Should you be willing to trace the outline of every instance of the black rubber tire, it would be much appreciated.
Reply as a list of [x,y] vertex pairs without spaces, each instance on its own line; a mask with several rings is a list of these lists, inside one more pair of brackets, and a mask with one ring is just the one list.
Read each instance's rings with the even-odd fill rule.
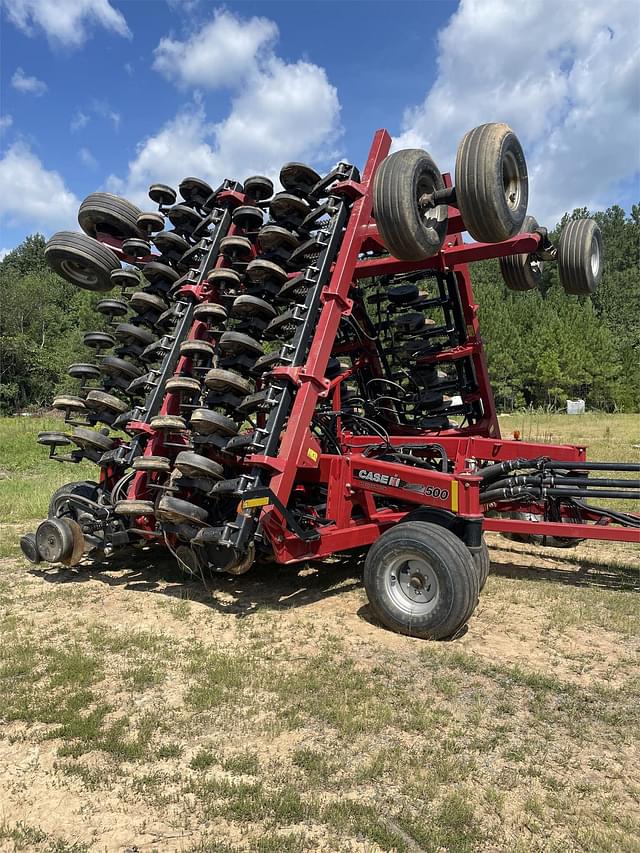
[[137,270],[129,269],[122,269],[118,268],[111,273],[111,283],[112,287],[120,287],[124,289],[132,287],[138,288],[143,282]]
[[194,209],[183,204],[175,204],[167,212],[167,216],[175,228],[183,232],[190,232],[200,224],[202,217]]
[[116,503],[114,510],[116,515],[133,517],[144,516],[150,516],[154,514],[155,509],[153,501],[135,500],[121,500]]
[[130,404],[123,401],[114,395],[96,389],[91,391],[87,394],[86,401],[86,407],[92,411],[97,411],[106,410],[116,415],[124,414],[130,408]]
[[157,506],[156,515],[160,520],[181,522],[182,521],[200,523],[205,522],[208,516],[208,511],[192,503],[181,499],[166,496],[161,498]]
[[257,259],[250,262],[246,269],[246,276],[252,283],[261,284],[271,281],[275,282],[278,286],[282,285],[288,278],[287,272],[279,265],[270,261],[263,259]]
[[491,566],[489,551],[483,537],[481,546],[479,550],[472,553],[473,560],[478,574],[479,584],[479,592],[482,592],[489,574]]
[[121,269],[120,262],[113,251],[93,238],[79,232],[61,231],[55,233],[46,244],[44,255],[49,266],[63,278],[78,287],[91,291],[103,292],[110,291],[113,286],[110,276],[113,271]]
[[233,302],[230,309],[230,316],[239,318],[254,317],[261,317],[267,319],[273,318],[277,315],[277,311],[271,304],[260,298],[247,295],[239,295]]
[[123,240],[121,248],[124,254],[129,257],[136,259],[135,263],[137,263],[139,259],[145,258],[151,254],[151,248],[148,240],[134,237]]
[[211,195],[213,191],[212,187],[207,183],[201,179],[196,177],[186,177],[181,182],[178,188],[181,196],[187,203],[202,207],[206,201]]
[[526,215],[528,200],[528,178],[525,156],[517,136],[506,123],[489,123],[477,127],[465,134],[458,148],[455,172],[455,185],[457,204],[467,231],[476,241],[492,243],[504,240],[518,233]]
[[[91,481],[76,481],[64,485],[55,490],[50,499],[48,510],[48,518],[56,517],[56,505],[60,496],[66,494],[78,495],[94,501],[97,501],[99,484]],[[60,515],[69,516],[77,520],[78,516],[77,508],[67,504],[65,509]]]
[[275,251],[280,248],[286,252],[290,252],[299,247],[301,240],[292,231],[279,225],[270,224],[261,228],[256,239],[262,252],[267,253]]
[[248,352],[255,356],[259,356],[263,354],[263,348],[261,344],[252,337],[238,332],[229,331],[223,333],[220,339],[219,344],[220,349],[225,353],[229,353]]
[[101,432],[80,427],[76,427],[70,437],[75,444],[82,448],[88,447],[94,450],[105,452],[112,449],[115,445],[115,441]]
[[187,430],[185,419],[181,417],[173,415],[158,415],[151,419],[150,426],[155,430],[167,430],[171,432],[177,431],[178,432]]
[[195,307],[193,314],[193,318],[204,322],[219,324],[225,323],[227,319],[227,312],[223,306],[217,303],[206,302],[200,304]]
[[298,196],[283,192],[273,197],[270,203],[269,209],[272,217],[276,222],[280,220],[288,221],[293,220],[300,223],[307,215],[311,209],[307,202]]
[[189,248],[189,243],[182,237],[173,231],[161,231],[153,237],[152,241],[159,251],[173,261],[179,260]]
[[146,235],[151,235],[161,231],[164,227],[165,219],[163,215],[157,212],[144,212],[138,217],[137,226],[141,232]]
[[223,255],[233,258],[242,262],[250,260],[253,256],[253,246],[250,240],[246,237],[233,235],[222,238],[220,242],[220,250]]
[[234,420],[212,410],[202,408],[194,410],[191,417],[190,424],[195,433],[206,435],[216,434],[224,436],[232,436],[236,435],[238,431],[238,427]]
[[189,340],[181,342],[179,349],[180,355],[192,358],[194,357],[207,359],[213,357],[215,353],[213,345],[201,340]]
[[[519,292],[533,290],[538,288],[542,279],[543,261],[532,261],[531,256],[527,254],[517,254],[499,258],[501,274],[504,282],[508,289]],[[527,233],[534,232],[539,226],[534,216],[527,215],[524,220],[520,233]]]
[[142,314],[149,310],[163,313],[167,308],[167,302],[160,297],[154,294],[140,291],[133,293],[130,300],[130,304],[132,308]]
[[559,239],[557,256],[559,279],[566,293],[573,295],[592,295],[601,283],[603,268],[603,244],[600,229],[593,219],[581,219],[568,222],[563,229]]
[[169,458],[155,455],[150,455],[148,456],[140,456],[133,460],[132,467],[134,470],[139,471],[169,473],[171,469],[171,464]]
[[200,454],[189,451],[183,451],[177,454],[175,461],[175,467],[183,474],[188,477],[222,480],[224,476],[224,470],[222,465]]
[[157,340],[156,335],[138,326],[128,323],[121,323],[116,326],[114,331],[116,338],[125,341],[133,341],[145,347]]
[[126,199],[109,193],[95,192],[86,197],[80,206],[78,213],[78,222],[83,231],[91,237],[95,237],[98,232],[106,233],[118,238],[137,237],[144,236],[137,225],[137,220],[142,211]]
[[168,185],[160,184],[152,184],[149,188],[148,194],[150,199],[156,203],[156,204],[165,206],[175,204],[177,197],[176,191]]
[[96,311],[112,318],[125,316],[128,312],[129,308],[128,304],[122,300],[116,299],[103,299],[95,305]]
[[272,182],[269,178],[262,176],[257,175],[246,178],[243,185],[244,189],[244,193],[248,199],[258,202],[264,201],[272,196],[274,187]]
[[96,365],[89,363],[72,363],[67,370],[68,375],[75,379],[78,379],[82,381],[96,379],[100,377],[100,370]]
[[244,396],[250,393],[252,389],[251,383],[240,375],[234,371],[217,368],[214,368],[205,374],[204,381],[207,388],[216,391],[232,391]]
[[142,272],[145,277],[149,282],[154,283],[157,281],[166,282],[173,284],[180,278],[179,273],[175,271],[172,267],[157,261],[152,261],[144,265]]
[[83,398],[70,395],[57,395],[52,402],[52,407],[66,412],[86,412],[86,406]]
[[202,390],[201,384],[198,380],[191,377],[183,376],[175,376],[168,379],[165,384],[165,393],[178,393],[187,395],[188,397],[192,397],[196,394],[200,394]]
[[306,164],[298,162],[289,162],[282,167],[280,173],[280,182],[286,191],[296,194],[301,193],[307,195],[322,178],[316,171]]
[[262,227],[264,220],[264,215],[262,209],[252,205],[241,205],[234,210],[232,218],[234,224],[244,230],[242,231],[254,232],[258,230]]
[[123,376],[132,380],[143,375],[143,370],[139,367],[124,359],[114,356],[106,356],[102,361],[100,366],[101,372],[110,375]]
[[109,333],[98,331],[90,331],[84,334],[83,339],[84,345],[90,348],[98,350],[112,348],[116,342],[115,336]]
[[[399,633],[424,639],[443,639],[456,636],[468,621],[477,603],[479,592],[479,577],[471,554],[464,544],[450,531],[440,526],[423,522],[407,522],[388,530],[369,548],[364,569],[364,585],[373,612],[384,625]],[[413,602],[407,597],[405,606],[397,603],[402,600],[402,589],[391,594],[389,590],[400,586],[392,579],[393,564],[406,557],[406,561],[417,560],[427,567],[436,583],[433,606],[426,612],[413,612]]]
[[422,260],[437,254],[446,236],[448,211],[446,203],[422,212],[417,201],[421,196],[444,188],[444,181],[438,168],[429,154],[421,149],[406,149],[391,154],[380,164],[374,177],[374,213],[378,230],[388,251],[400,260]]

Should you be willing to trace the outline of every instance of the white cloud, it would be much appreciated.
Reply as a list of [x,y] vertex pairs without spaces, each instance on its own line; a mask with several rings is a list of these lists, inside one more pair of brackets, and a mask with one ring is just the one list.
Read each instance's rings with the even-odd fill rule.
[[184,42],[167,37],[162,39],[155,50],[153,68],[169,79],[183,86],[200,86],[204,88],[239,85],[247,74],[255,70],[258,60],[276,40],[278,33],[275,23],[265,18],[257,17],[244,21],[224,9],[215,11],[213,20],[198,30]]
[[94,169],[97,167],[98,163],[96,159],[88,148],[83,147],[79,149],[78,155],[82,163],[89,168]]
[[13,117],[8,114],[0,117],[0,132],[3,132],[11,127],[13,123]]
[[11,145],[0,162],[0,220],[10,227],[23,224],[32,229],[39,228],[50,231],[60,227],[75,227],[76,218],[79,201],[76,197],[66,186],[63,179],[57,172],[47,170],[37,156],[22,141]]
[[112,109],[110,105],[106,100],[94,99],[92,102],[92,110],[99,116],[106,119],[112,123],[116,131],[119,130],[121,119],[121,114]]
[[[201,176],[215,187],[225,178],[240,180],[256,173],[277,177],[280,168],[288,159],[324,163],[336,159],[334,145],[340,133],[340,106],[336,89],[330,83],[323,68],[305,61],[286,63],[271,51],[264,53],[261,46],[246,69],[244,83],[232,99],[230,112],[221,122],[213,123],[207,117],[202,98],[198,95],[158,132],[140,143],[135,157],[130,163],[126,178],[111,176],[106,183],[112,191],[124,193],[138,204],[146,203],[148,186],[156,180],[176,185],[185,175]],[[235,29],[245,26],[253,33],[248,40],[256,44],[254,18],[244,24],[238,19],[233,19]],[[217,27],[221,17],[220,12],[212,22]]]
[[11,86],[21,93],[28,94],[32,94],[36,96],[42,96],[47,90],[47,84],[35,77],[26,75],[22,68],[18,66],[11,79]]
[[84,113],[79,109],[74,115],[71,120],[70,125],[70,130],[73,132],[77,131],[86,127],[90,120],[90,117]]
[[0,250],[0,261],[2,261],[6,256],[12,250],[7,248],[3,248],[1,249]]
[[640,135],[639,79],[640,75],[640,27],[637,5],[629,0],[611,0],[607,3],[561,3],[545,0],[524,4],[501,0],[463,0],[438,39],[438,76],[423,103],[405,113],[401,135],[394,140],[394,148],[423,147],[430,151],[443,170],[453,170],[457,144],[466,131],[488,121],[507,121],[523,142],[530,170],[530,211],[543,223],[552,227],[563,212],[579,206],[596,207],[606,201],[607,189],[639,169],[638,142]]
[[131,38],[131,33],[123,15],[110,4],[109,0],[0,0],[10,21],[28,35],[34,35],[37,30],[42,29],[51,43],[68,47],[79,47],[89,38],[89,28],[93,25],[100,26],[121,36]]

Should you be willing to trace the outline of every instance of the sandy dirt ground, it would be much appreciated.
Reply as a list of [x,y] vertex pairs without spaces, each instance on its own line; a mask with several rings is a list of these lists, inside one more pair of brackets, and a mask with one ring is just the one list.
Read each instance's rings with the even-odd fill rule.
[[[184,578],[152,554],[139,553],[103,567],[42,571],[11,558],[0,565],[4,704],[0,706],[0,850],[94,851],[278,850],[539,851],[640,849],[634,817],[640,784],[637,742],[628,737],[608,738],[609,718],[585,716],[585,735],[564,718],[555,734],[531,697],[548,703],[552,715],[564,695],[625,696],[639,669],[637,615],[640,587],[634,547],[586,544],[568,552],[517,545],[491,535],[492,574],[466,634],[454,643],[432,644],[390,633],[372,621],[356,566],[317,570],[262,569],[239,578],[219,578],[203,583]],[[438,746],[451,739],[451,762],[473,755],[473,770],[445,775],[435,789],[427,776],[423,785],[433,810],[402,820],[416,790],[407,756],[437,735]],[[84,678],[89,692],[71,713],[85,717],[106,702],[99,736],[80,734],[46,706],[67,701],[64,691],[77,689]],[[437,804],[459,794],[462,781],[475,815],[476,829],[445,833],[434,824]],[[371,831],[371,822],[327,817],[330,805],[350,800],[387,814],[383,831]],[[313,674],[317,659],[321,676],[348,660],[345,683],[316,706],[313,694],[327,689]],[[607,797],[625,819],[609,832],[602,810],[590,810],[589,797]],[[265,804],[265,793],[287,789],[301,795],[308,807]],[[570,821],[556,819],[564,785],[579,799]],[[76,649],[90,654],[90,663],[77,662],[50,656]],[[416,705],[411,718],[394,719],[397,698]],[[536,750],[549,750],[543,775],[532,773]],[[334,768],[300,770],[308,753]],[[438,846],[429,846],[416,821],[432,826]],[[581,837],[577,827],[592,814],[594,835]],[[507,733],[499,748],[490,740],[499,730],[497,715]],[[238,785],[246,785],[247,815],[237,796]],[[215,695],[215,665],[226,693]],[[379,690],[386,718],[368,693]],[[341,689],[350,718],[341,717]],[[519,747],[531,751],[525,760],[515,755]],[[469,740],[470,723],[476,725],[477,740]],[[244,677],[247,660],[259,660]],[[213,691],[200,697],[204,681]]]

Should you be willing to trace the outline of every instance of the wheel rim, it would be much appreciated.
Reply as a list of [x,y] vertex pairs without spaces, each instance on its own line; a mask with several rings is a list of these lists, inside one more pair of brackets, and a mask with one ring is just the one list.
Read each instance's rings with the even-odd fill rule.
[[440,584],[436,573],[431,565],[421,556],[417,555],[409,557],[405,554],[392,560],[387,567],[385,574],[385,584],[388,595],[399,609],[404,613],[415,616],[424,616],[431,612],[437,606],[440,590]]
[[600,267],[600,249],[599,242],[594,235],[591,242],[591,248],[590,259],[592,275],[596,278],[598,276]]
[[92,271],[80,262],[73,260],[63,259],[60,264],[62,269],[67,276],[86,286],[90,287],[98,283],[98,277],[96,273]]
[[517,210],[520,204],[521,194],[521,187],[517,159],[511,151],[505,153],[502,166],[503,185],[506,203],[511,210]]
[[448,218],[448,207],[445,203],[434,206],[424,207],[420,204],[423,196],[430,195],[440,188],[430,175],[424,175],[418,180],[417,192],[418,205],[423,223],[425,228],[430,231],[430,239],[435,241],[440,239],[438,230]]

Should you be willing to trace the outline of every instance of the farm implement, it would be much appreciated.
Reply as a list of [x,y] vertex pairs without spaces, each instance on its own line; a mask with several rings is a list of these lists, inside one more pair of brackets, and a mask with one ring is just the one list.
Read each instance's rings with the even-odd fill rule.
[[90,194],[79,209],[80,232],[58,232],[47,242],[46,258],[56,272],[79,287],[107,294],[95,306],[105,321],[83,339],[96,358],[69,366],[78,390],[55,399],[70,430],[39,434],[53,461],[96,463],[97,480],[68,483],[52,496],[48,518],[20,541],[27,559],[72,566],[134,544],[166,546],[186,573],[244,573],[255,563],[300,563],[365,552],[364,583],[373,612],[385,626],[409,635],[435,639],[456,636],[472,615],[490,568],[483,531],[564,547],[588,538],[640,542],[640,516],[600,506],[599,500],[640,498],[640,466],[587,462],[585,447],[529,443],[501,438],[467,264],[497,257],[506,287],[520,292],[539,287],[544,263],[558,263],[560,283],[569,294],[589,295],[602,275],[602,243],[597,223],[588,219],[569,221],[555,246],[528,211],[527,168],[518,138],[505,124],[487,124],[468,132],[459,146],[454,177],[442,173],[425,150],[390,151],[391,138],[384,129],[375,134],[364,171],[343,162],[325,176],[298,162],[282,167],[279,192],[267,176],[225,181],[215,190],[200,178],[186,177],[177,190],[155,183],[148,192],[158,210],[145,213],[123,198],[104,193]]

